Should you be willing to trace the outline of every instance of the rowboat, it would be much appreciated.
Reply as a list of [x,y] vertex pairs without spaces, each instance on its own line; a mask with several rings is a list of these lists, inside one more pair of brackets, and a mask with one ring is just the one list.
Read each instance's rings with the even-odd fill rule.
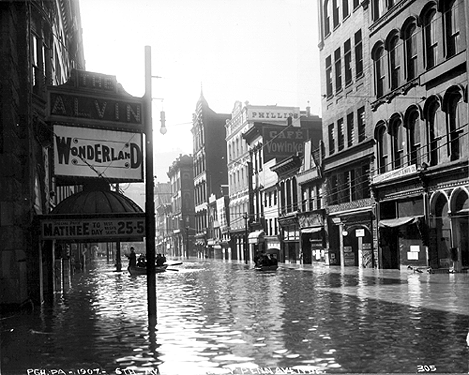
[[[128,269],[129,273],[133,276],[142,275],[146,275],[147,273],[147,268],[145,267],[140,267],[136,266],[134,267],[128,267]],[[168,265],[165,265],[161,266],[155,266],[155,273],[160,273],[165,272]]]
[[277,270],[278,266],[279,265],[260,265],[255,267],[255,270],[260,271],[273,271]]
[[256,263],[261,263],[261,264],[257,264],[254,268],[255,270],[260,271],[276,271],[278,267],[279,251],[279,249],[271,248],[272,249],[268,249],[261,254],[264,255],[271,255],[273,259],[273,261],[269,261],[267,264],[263,264],[262,265],[262,260]]

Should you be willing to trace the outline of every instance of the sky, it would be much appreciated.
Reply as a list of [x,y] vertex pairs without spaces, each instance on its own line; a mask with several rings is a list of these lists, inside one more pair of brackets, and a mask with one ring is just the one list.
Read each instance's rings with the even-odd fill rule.
[[[144,68],[145,46],[151,46],[152,64],[152,75],[162,77],[152,79],[154,146],[154,169],[158,182],[168,182],[167,174],[170,164],[181,154],[192,154],[192,115],[202,91],[211,109],[218,113],[231,113],[236,101],[247,102],[253,105],[295,106],[303,110],[309,105],[313,114],[321,114],[317,12],[317,2],[313,0],[80,0],[86,70],[116,76],[117,80],[129,94],[139,97],[144,95]],[[167,131],[165,135],[160,134],[159,112],[165,110]]]

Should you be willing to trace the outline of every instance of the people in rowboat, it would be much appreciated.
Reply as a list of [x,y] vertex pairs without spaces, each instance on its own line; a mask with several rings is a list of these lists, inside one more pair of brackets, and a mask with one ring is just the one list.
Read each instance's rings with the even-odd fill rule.
[[166,258],[161,254],[157,254],[156,261],[156,265],[159,267],[164,266],[162,265],[166,262]]
[[142,253],[142,256],[141,254],[137,260],[137,267],[146,267],[146,260],[144,255]]

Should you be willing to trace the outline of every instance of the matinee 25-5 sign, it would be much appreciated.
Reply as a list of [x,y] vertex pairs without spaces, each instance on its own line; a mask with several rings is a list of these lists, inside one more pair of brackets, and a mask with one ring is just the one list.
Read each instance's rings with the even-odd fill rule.
[[143,181],[143,145],[142,134],[138,133],[123,132],[100,129],[84,128],[58,125],[54,125],[54,172],[56,176],[79,177],[104,177],[109,180]]

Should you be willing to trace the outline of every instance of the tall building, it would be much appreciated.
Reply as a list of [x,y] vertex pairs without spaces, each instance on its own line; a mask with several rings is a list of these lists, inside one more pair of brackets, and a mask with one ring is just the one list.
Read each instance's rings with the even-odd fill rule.
[[369,36],[370,12],[369,1],[349,0],[322,0],[317,2],[319,7],[319,40],[321,71],[322,112],[323,120],[323,137],[325,152],[323,163],[325,183],[324,195],[327,206],[327,246],[329,258],[339,260],[342,266],[375,267],[377,262],[376,243],[372,240],[376,235],[376,229],[374,225],[374,206],[370,191],[369,181],[374,159],[374,137],[371,110],[369,100],[373,86],[369,48]]
[[173,246],[171,255],[188,257],[195,255],[193,246],[194,222],[194,188],[193,165],[193,160],[192,155],[181,155],[172,163],[167,174],[170,180],[171,192],[171,226],[173,241],[172,239]]
[[248,246],[246,238],[251,224],[254,219],[254,201],[251,197],[250,190],[253,174],[251,156],[257,159],[257,165],[263,165],[261,148],[257,147],[251,150],[244,136],[253,126],[255,122],[264,122],[283,127],[287,127],[287,120],[290,116],[294,122],[299,122],[300,112],[298,107],[270,106],[258,106],[236,101],[230,119],[226,124],[226,132],[228,177],[229,181],[230,241],[231,254],[233,259],[246,260],[250,259]]
[[324,0],[319,2],[321,64],[325,79],[322,83],[325,152],[324,167],[328,221],[328,247],[333,254],[336,248],[342,265],[401,269],[407,266],[459,271],[469,267],[468,234],[469,230],[468,115],[467,89],[468,81],[468,52],[467,48],[468,0],[432,1],[391,0],[349,1]]
[[75,186],[57,187],[51,172],[53,135],[51,125],[46,123],[46,86],[64,84],[73,68],[84,69],[85,64],[83,52],[79,3],[74,0],[57,0],[53,1],[0,1],[0,23],[1,27],[0,64],[0,148],[0,238],[2,245],[0,251],[0,302],[6,305],[18,305],[29,299],[36,303],[41,302],[43,285],[38,282],[40,278],[39,241],[35,222],[37,215],[46,214],[60,201],[76,192]]
[[212,194],[217,198],[222,197],[222,186],[227,184],[226,146],[225,137],[225,123],[229,118],[229,114],[219,114],[214,112],[209,106],[202,92],[196,106],[196,110],[193,116],[192,132],[193,136],[193,166],[194,172],[195,242],[197,252],[201,255],[207,250],[208,243],[212,243],[214,239],[209,237],[209,201]]
[[468,0],[448,0],[444,1],[372,1],[368,10],[370,16],[369,37],[373,78],[370,102],[376,156],[373,168],[372,187],[376,202],[379,254],[379,263],[382,268],[419,267],[460,271],[469,267],[469,183],[468,162],[469,152],[467,87],[468,83],[467,15]]

